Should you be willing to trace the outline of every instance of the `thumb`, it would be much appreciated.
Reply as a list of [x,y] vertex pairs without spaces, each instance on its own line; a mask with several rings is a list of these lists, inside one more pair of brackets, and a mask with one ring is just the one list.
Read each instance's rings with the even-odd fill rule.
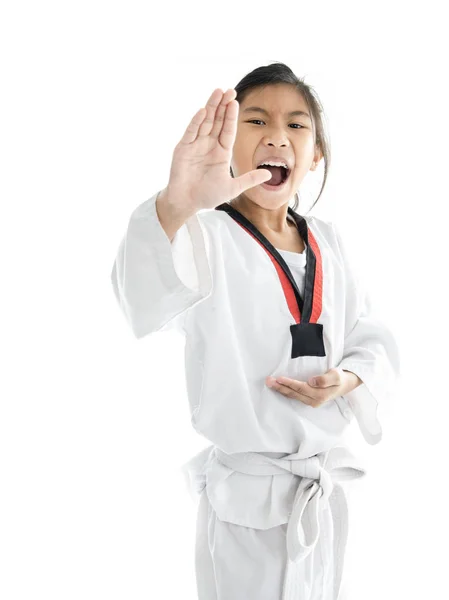
[[236,178],[232,179],[236,189],[236,196],[255,186],[263,183],[270,180],[272,176],[270,171],[267,169],[256,169],[242,175]]
[[338,368],[332,368],[324,374],[319,376],[311,377],[308,381],[309,385],[313,387],[319,387],[323,388],[331,386],[338,385],[341,383],[343,371]]

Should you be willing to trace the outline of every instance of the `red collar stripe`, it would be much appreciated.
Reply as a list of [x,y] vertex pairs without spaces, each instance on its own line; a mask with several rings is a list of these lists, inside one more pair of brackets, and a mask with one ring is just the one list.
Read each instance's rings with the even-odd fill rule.
[[[323,277],[322,264],[322,259],[319,247],[309,227],[308,230],[308,242],[315,256],[316,261],[314,287],[312,303],[312,311],[309,323],[317,323],[322,311]],[[282,286],[289,309],[296,323],[301,323],[301,316],[293,287],[287,276],[278,262],[261,242],[249,231],[247,231],[259,244],[265,251],[271,260],[276,270]]]
[[309,227],[308,230],[308,242],[312,249],[316,259],[314,290],[312,304],[312,311],[310,321],[312,323],[317,323],[322,311],[323,281],[322,258],[318,244]]

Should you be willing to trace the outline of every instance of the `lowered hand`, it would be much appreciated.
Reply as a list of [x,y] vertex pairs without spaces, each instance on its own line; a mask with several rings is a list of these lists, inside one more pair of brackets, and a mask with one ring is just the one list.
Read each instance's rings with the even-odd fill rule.
[[361,379],[351,371],[347,371],[337,367],[331,369],[322,375],[316,376],[311,378],[306,382],[280,376],[275,377],[267,377],[266,382],[267,386],[292,399],[296,399],[315,408],[337,397],[345,395],[363,383]]

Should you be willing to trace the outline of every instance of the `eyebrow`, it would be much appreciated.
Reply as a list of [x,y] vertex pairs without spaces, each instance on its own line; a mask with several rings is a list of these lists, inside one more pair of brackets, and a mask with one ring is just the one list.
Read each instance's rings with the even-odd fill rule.
[[[266,110],[260,107],[254,106],[250,106],[252,107],[248,107],[243,110],[244,113],[251,112],[258,112],[264,114],[268,116],[269,114],[270,113]],[[295,110],[297,111],[292,111],[286,114],[290,117],[295,116],[302,116],[306,117],[310,119],[310,115],[306,112],[301,110]]]

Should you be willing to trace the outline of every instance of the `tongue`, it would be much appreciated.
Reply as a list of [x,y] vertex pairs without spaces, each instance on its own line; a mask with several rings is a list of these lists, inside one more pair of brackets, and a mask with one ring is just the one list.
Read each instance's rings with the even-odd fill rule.
[[283,177],[283,168],[274,166],[263,165],[257,168],[261,168],[266,169],[270,171],[272,175],[271,179],[266,182],[269,185],[278,185],[282,183]]

